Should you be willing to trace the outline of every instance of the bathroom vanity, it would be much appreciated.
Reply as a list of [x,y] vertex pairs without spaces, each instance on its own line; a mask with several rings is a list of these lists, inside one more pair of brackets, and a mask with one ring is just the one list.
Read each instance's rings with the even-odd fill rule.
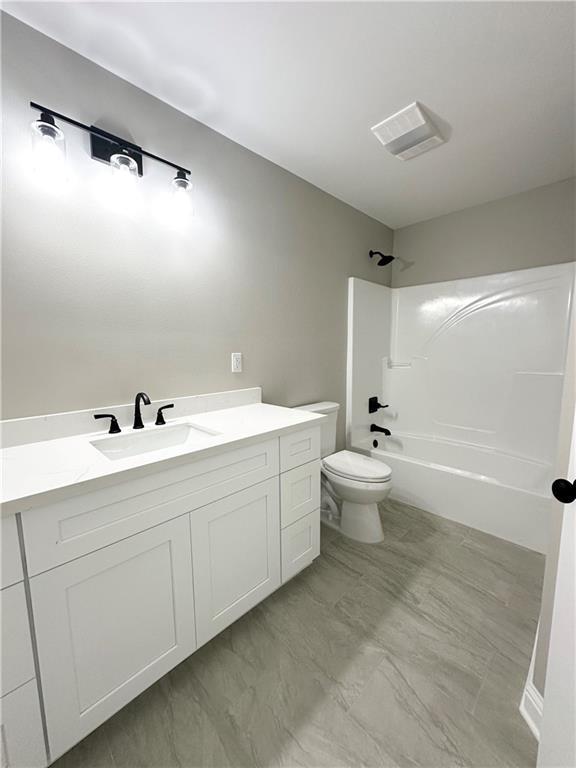
[[205,396],[202,413],[194,413],[193,398],[182,398],[167,426],[146,426],[137,436],[127,427],[121,435],[75,434],[3,449],[5,482],[2,524],[2,607],[3,613],[2,692],[3,766],[41,766],[53,761],[181,661],[313,561],[320,551],[320,417],[301,411],[252,402],[210,411],[210,396]]

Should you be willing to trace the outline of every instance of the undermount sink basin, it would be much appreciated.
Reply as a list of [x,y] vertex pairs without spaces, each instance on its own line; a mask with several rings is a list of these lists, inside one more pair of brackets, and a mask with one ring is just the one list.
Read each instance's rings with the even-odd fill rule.
[[206,442],[218,433],[188,423],[169,426],[161,426],[148,429],[144,431],[98,439],[91,441],[91,445],[111,460],[123,459],[158,450],[184,445],[192,447]]

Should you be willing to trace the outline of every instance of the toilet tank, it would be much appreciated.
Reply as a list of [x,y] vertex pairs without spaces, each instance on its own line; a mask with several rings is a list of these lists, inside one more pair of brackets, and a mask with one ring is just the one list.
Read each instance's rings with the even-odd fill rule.
[[339,404],[334,402],[325,401],[306,405],[298,406],[298,409],[305,410],[327,416],[321,425],[321,456],[325,457],[335,452],[336,444],[336,429]]

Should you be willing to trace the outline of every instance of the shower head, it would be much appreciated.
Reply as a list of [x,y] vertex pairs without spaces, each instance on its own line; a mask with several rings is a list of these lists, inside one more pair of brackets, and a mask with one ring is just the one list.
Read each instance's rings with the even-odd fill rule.
[[378,251],[370,250],[369,253],[370,258],[377,256],[381,258],[378,262],[378,266],[385,266],[389,264],[393,261],[395,257],[391,255],[386,255]]

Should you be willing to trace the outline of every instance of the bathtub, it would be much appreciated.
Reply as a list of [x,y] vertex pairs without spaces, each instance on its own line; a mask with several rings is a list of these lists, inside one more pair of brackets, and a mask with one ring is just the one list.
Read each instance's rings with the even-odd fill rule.
[[385,463],[392,469],[392,498],[420,508],[543,553],[547,550],[548,525],[553,503],[550,491],[553,470],[550,465],[487,448],[440,439],[398,433],[390,437],[378,437],[379,446],[375,449],[372,444],[374,436],[351,447]]

